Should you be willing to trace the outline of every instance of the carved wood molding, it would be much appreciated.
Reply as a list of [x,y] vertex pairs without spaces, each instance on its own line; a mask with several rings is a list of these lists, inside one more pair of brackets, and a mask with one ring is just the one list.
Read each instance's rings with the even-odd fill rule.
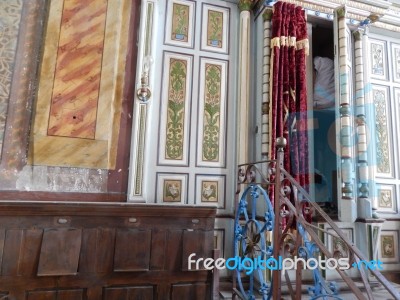
[[[210,219],[213,223],[216,213],[216,207],[210,207],[179,206],[173,205],[169,206],[163,205],[136,204],[124,203],[93,203],[71,202],[56,202],[46,203],[39,201],[35,202],[7,201],[0,201],[0,216],[63,216],[67,215],[76,216],[102,216],[113,217],[117,216],[128,217],[160,217],[164,218],[174,216],[171,220],[175,219],[175,217],[192,218],[199,218]],[[193,226],[199,225],[194,220]]]

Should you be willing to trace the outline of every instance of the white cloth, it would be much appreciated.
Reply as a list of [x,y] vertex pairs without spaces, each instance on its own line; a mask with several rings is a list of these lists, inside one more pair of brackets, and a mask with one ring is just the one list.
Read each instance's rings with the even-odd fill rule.
[[327,108],[335,106],[335,85],[334,74],[335,76],[334,67],[334,62],[330,58],[318,56],[314,58],[314,68],[316,72],[315,80],[314,85],[314,108]]

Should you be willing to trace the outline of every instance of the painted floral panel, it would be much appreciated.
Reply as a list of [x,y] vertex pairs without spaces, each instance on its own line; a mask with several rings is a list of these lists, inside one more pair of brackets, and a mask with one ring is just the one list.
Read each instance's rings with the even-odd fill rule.
[[205,205],[203,206],[212,205],[217,205],[218,208],[225,208],[225,187],[226,189],[225,182],[225,175],[215,175],[197,174],[195,177],[195,195],[196,195],[194,203],[200,205]]
[[371,75],[376,78],[383,79],[387,78],[386,57],[386,49],[385,44],[386,43],[377,41],[375,42],[371,41],[370,45],[370,49],[371,71]]
[[392,191],[390,190],[385,189],[381,189],[380,188],[378,198],[379,196],[378,206],[381,208],[391,208],[393,207],[392,198]]
[[203,121],[203,144],[202,148],[203,154],[203,161],[218,161],[219,157],[220,143],[220,125],[221,103],[221,66],[219,65],[206,63],[205,68],[205,99]]
[[395,249],[396,245],[395,244],[395,240],[393,235],[381,235],[381,257],[384,258],[395,258]]
[[1,156],[2,146],[4,135],[7,111],[10,93],[10,90],[13,72],[15,60],[15,54],[17,47],[18,34],[21,18],[21,14],[23,3],[21,0],[10,0],[6,1],[0,1],[0,158]]
[[201,193],[202,197],[201,201],[204,202],[218,202],[218,181],[202,181],[202,189]]
[[333,253],[334,257],[347,258],[349,257],[349,250],[345,242],[339,237],[334,236],[333,238],[332,236],[332,241]]
[[391,174],[391,165],[390,167],[391,160],[389,150],[390,152],[389,137],[388,127],[387,98],[387,90],[384,88],[379,88],[373,87],[373,99],[375,106],[375,119],[376,141],[377,169],[378,173],[387,174]]
[[199,105],[198,137],[197,146],[196,163],[198,166],[217,167],[222,167],[225,165],[226,153],[226,125],[227,89],[228,91],[227,77],[228,61],[212,59],[202,57],[200,61]]
[[173,3],[172,21],[171,40],[186,42],[188,41],[189,17],[189,6],[176,3]]
[[164,43],[170,45],[182,47],[194,48],[194,37],[196,9],[196,1],[168,0],[167,3],[165,12],[160,12],[166,14],[165,23],[165,30]]
[[166,138],[165,159],[180,160],[183,158],[185,113],[185,100],[187,80],[187,61],[173,58],[171,58],[170,63],[169,76],[168,99],[167,125],[166,130]]
[[222,48],[223,34],[223,28],[224,22],[223,17],[223,13],[219,11],[209,10],[208,13],[207,34],[207,45],[213,47]]
[[181,202],[182,192],[182,181],[180,180],[166,180],[164,181],[163,190],[163,202]]
[[392,52],[392,57],[391,61],[393,62],[393,80],[396,82],[400,82],[400,45],[394,44],[393,43]]
[[206,4],[202,4],[201,41],[201,50],[220,53],[224,54],[228,54],[229,50],[228,48],[229,36],[229,27],[230,9],[229,7],[217,6]]

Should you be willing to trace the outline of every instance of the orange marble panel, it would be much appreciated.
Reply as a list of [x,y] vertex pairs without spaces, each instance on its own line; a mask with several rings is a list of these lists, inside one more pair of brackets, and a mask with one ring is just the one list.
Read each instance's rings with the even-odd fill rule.
[[102,59],[104,46],[107,5],[107,0],[64,0],[58,46],[49,120],[47,134],[51,136],[58,136],[76,138],[95,139],[97,114],[102,65]]

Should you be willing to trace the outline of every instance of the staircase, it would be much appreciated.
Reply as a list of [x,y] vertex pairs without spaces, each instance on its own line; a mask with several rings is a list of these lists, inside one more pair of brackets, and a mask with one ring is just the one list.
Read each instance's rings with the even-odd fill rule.
[[[370,284],[371,286],[373,298],[375,300],[391,300],[395,299],[383,286],[376,282]],[[339,295],[340,299],[347,300],[357,300],[357,298],[348,287],[344,282],[338,282],[339,290]],[[232,300],[232,291],[229,289],[225,289],[220,291],[218,300]],[[309,300],[314,297],[308,294],[308,288],[312,286],[304,283],[302,286],[301,300]],[[286,300],[292,300],[288,290],[284,287],[282,291],[281,299]],[[363,287],[363,283],[356,280],[356,284],[360,289],[365,297],[367,297],[367,293]],[[398,284],[392,283],[393,287],[398,291],[400,291],[400,285]],[[263,300],[262,295],[255,295],[255,300]],[[332,298],[325,297],[327,300]]]
[[[349,272],[337,264],[331,271],[336,271],[341,278],[335,282],[328,282],[319,267],[308,270],[302,270],[303,264],[299,262],[296,270],[285,272],[278,269],[272,271],[257,267],[249,274],[246,268],[250,267],[250,261],[258,257],[264,260],[282,258],[302,258],[306,261],[320,257],[333,260],[346,259],[349,263],[349,267],[359,265],[369,261],[362,252],[348,238],[337,225],[319,206],[300,185],[283,167],[284,148],[286,144],[285,139],[277,139],[277,160],[238,165],[238,185],[237,194],[242,196],[237,201],[235,219],[235,245],[234,252],[235,256],[247,259],[247,267],[244,263],[233,271],[233,289],[226,291],[222,289],[220,293],[221,299],[246,299],[250,300],[261,299],[265,300],[272,299],[358,299],[362,300],[391,299],[400,300],[400,288],[389,282],[380,272],[377,268],[368,268],[362,267],[358,269],[359,275],[357,279],[349,276]],[[344,247],[344,251],[330,251],[320,238],[321,234],[329,234],[340,240]],[[326,231],[312,224],[312,219],[317,217],[330,226],[332,230]],[[264,207],[263,215],[259,212],[259,207]],[[245,191],[241,191],[242,186],[246,186]],[[271,201],[269,195],[273,196]]]

